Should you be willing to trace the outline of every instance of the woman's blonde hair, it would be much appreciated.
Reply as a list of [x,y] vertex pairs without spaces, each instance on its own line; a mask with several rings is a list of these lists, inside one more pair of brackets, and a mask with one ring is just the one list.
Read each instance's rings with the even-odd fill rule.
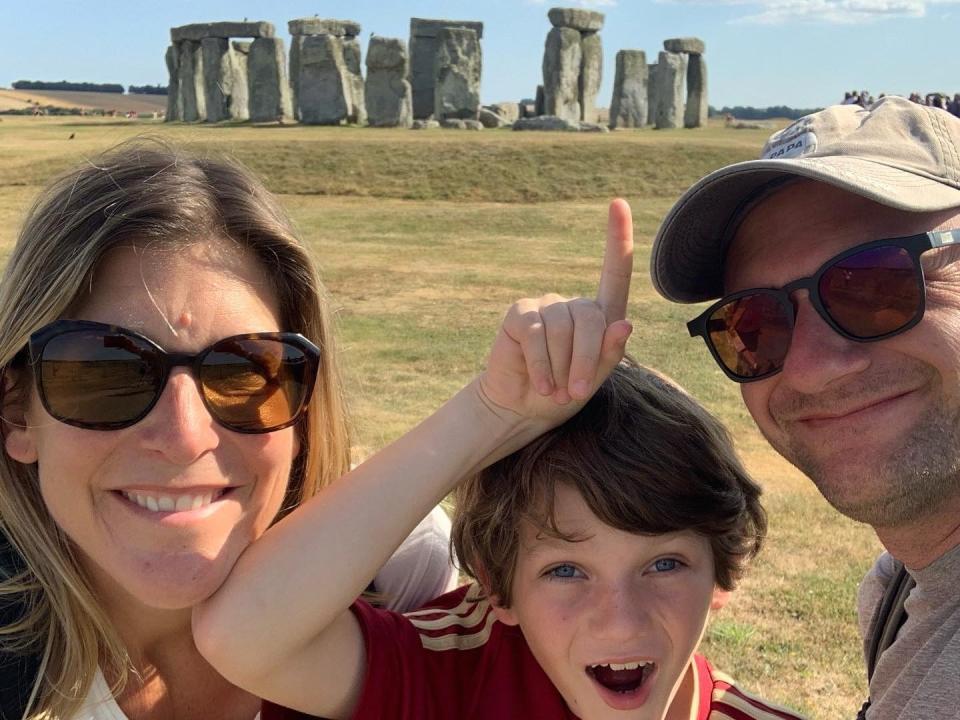
[[[9,368],[33,331],[66,314],[92,281],[96,265],[110,249],[121,243],[173,247],[207,238],[227,238],[253,254],[271,278],[280,306],[282,329],[302,333],[322,349],[319,374],[308,412],[298,427],[301,451],[294,462],[282,515],[349,470],[349,443],[345,408],[336,361],[329,304],[314,263],[284,211],[256,177],[233,160],[195,155],[157,140],[137,140],[120,146],[53,181],[31,208],[9,260],[0,285],[0,366],[4,376],[2,404],[5,410],[25,397],[31,378]],[[3,551],[8,561],[0,570],[0,652],[32,654],[40,660],[40,673],[30,692],[28,719],[72,718],[88,692],[98,664],[122,686],[132,664],[95,595],[68,539],[49,516],[39,491],[37,465],[22,465],[0,452],[0,528],[11,546]],[[0,429],[6,437],[6,419]]]

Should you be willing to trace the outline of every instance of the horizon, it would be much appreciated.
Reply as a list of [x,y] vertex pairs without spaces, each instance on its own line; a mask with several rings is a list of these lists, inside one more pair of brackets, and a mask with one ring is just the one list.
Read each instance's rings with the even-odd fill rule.
[[[354,0],[344,12],[332,8],[319,16],[360,22],[363,53],[372,34],[408,40],[411,17],[483,21],[482,103],[532,98],[541,79],[542,46],[551,27],[546,11],[553,6],[578,7],[600,11],[606,16],[601,36],[604,49],[603,79],[596,105],[604,107],[610,104],[616,52],[621,49],[641,49],[653,63],[666,38],[692,36],[705,40],[709,104],[716,108],[740,106],[814,108],[841,102],[845,91],[867,90],[874,95],[960,91],[955,33],[949,21],[959,0],[871,0],[868,6],[857,0],[657,0],[582,0],[564,3],[541,0],[488,0],[480,9],[463,0],[419,0],[390,4],[381,0]],[[244,19],[271,22],[289,50],[288,20],[317,15],[316,7],[300,0],[278,0],[264,14],[261,3],[239,0],[170,1],[162,5],[139,6],[117,0],[86,4],[73,0],[50,0],[41,4],[6,8],[7,26],[22,29],[7,36],[0,52],[0,86],[9,87],[16,81],[118,83],[125,87],[168,84],[164,54],[170,42],[169,28],[193,23]],[[23,32],[22,28],[43,28],[43,34]]]

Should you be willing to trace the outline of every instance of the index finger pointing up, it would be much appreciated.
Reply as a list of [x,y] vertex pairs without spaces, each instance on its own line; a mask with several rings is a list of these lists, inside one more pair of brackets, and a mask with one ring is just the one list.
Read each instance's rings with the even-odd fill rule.
[[609,208],[606,245],[597,297],[597,303],[603,311],[608,324],[625,319],[633,264],[633,231],[631,209],[625,200],[619,198],[612,201]]

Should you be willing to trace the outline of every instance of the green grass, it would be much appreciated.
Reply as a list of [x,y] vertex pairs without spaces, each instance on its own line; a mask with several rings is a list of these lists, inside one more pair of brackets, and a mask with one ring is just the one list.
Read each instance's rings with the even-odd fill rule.
[[553,291],[565,294],[592,293],[598,276],[608,198],[626,196],[634,210],[637,250],[630,313],[636,329],[627,349],[639,360],[672,375],[726,422],[754,474],[764,486],[771,527],[767,544],[742,585],[709,627],[703,648],[715,663],[751,690],[820,718],[852,718],[865,692],[854,614],[856,584],[880,548],[870,532],[836,515],[807,481],[769,450],[741,404],[738,391],[714,365],[702,343],[688,338],[683,323],[696,313],[696,307],[668,304],[651,289],[646,273],[652,236],[672,201],[704,172],[726,163],[754,157],[767,132],[712,127],[701,131],[639,131],[596,135],[315,128],[197,127],[4,117],[0,129],[0,259],[6,255],[27,205],[47,178],[110,145],[145,130],[205,149],[232,152],[255,168],[281,197],[318,259],[338,309],[341,357],[345,368],[359,452],[370,452],[398,436],[479,371],[504,310],[518,297]]

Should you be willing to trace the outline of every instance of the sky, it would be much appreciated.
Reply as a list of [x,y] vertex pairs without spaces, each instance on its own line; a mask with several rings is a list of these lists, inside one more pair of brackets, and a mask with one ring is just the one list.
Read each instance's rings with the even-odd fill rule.
[[410,17],[476,20],[484,22],[481,101],[487,103],[533,97],[538,83],[542,82],[541,64],[550,6],[585,7],[606,14],[601,34],[604,51],[603,79],[597,105],[609,106],[617,50],[643,49],[652,63],[667,37],[697,36],[705,41],[710,104],[716,107],[785,105],[797,108],[821,107],[842,100],[845,90],[865,89],[873,93],[960,92],[960,0],[570,0],[561,3],[544,0],[353,0],[346,2],[307,2],[293,0],[0,0],[0,25],[5,31],[0,47],[0,87],[8,87],[16,80],[72,81],[142,85],[168,82],[164,56],[171,27],[196,22],[249,19],[271,21],[289,48],[288,19],[314,16],[359,21],[363,51],[371,34],[408,39]]

